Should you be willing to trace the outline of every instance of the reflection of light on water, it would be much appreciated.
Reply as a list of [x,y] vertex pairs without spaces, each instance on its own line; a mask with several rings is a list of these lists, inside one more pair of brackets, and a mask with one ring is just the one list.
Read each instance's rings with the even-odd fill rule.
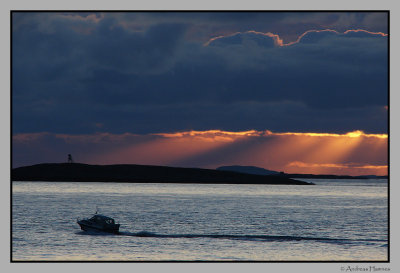
[[[387,204],[387,180],[339,180],[312,180],[317,184],[313,186],[257,185],[152,184],[90,183],[13,182],[13,189],[13,239],[15,260],[24,260],[119,261],[194,260],[286,260],[384,260],[387,256],[387,247],[383,246],[387,241],[387,231],[385,227]],[[94,211],[95,203],[99,203],[99,208],[120,222],[122,235],[100,234],[88,235],[80,230],[74,218]],[[359,182],[361,186],[351,185]]]
[[[299,196],[332,197],[351,196],[355,195],[359,197],[371,198],[380,197],[387,198],[387,188],[383,186],[388,182],[385,179],[379,179],[379,187],[363,187],[361,192],[356,182],[363,186],[371,180],[354,179],[346,180],[338,180],[320,179],[300,179],[307,182],[312,182],[316,184],[307,186],[297,185],[273,185],[217,184],[213,185],[201,184],[183,184],[141,183],[103,183],[55,182],[13,182],[13,193],[34,193],[73,194],[104,194],[127,195],[149,195],[153,194],[162,195],[169,197],[177,195],[198,196],[234,196],[238,195],[238,188],[241,196]],[[346,187],[341,187],[347,184],[351,184]],[[372,186],[375,182],[370,182]],[[382,181],[386,181],[383,185]]]

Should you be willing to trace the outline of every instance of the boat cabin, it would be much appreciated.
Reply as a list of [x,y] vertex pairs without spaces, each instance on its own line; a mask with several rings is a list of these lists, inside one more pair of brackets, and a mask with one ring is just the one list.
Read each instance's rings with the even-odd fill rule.
[[115,224],[115,223],[114,219],[113,219],[109,217],[97,214],[95,215],[91,218],[90,217],[90,221],[92,221],[98,223],[105,223],[111,225],[111,224]]

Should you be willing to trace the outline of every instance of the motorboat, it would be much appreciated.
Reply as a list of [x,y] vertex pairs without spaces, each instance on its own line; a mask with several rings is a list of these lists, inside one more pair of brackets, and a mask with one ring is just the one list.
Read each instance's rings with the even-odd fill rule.
[[96,212],[91,218],[83,219],[78,219],[77,222],[83,231],[99,231],[111,233],[119,233],[119,230],[120,224],[116,224],[113,218],[108,217],[97,213],[97,210]]

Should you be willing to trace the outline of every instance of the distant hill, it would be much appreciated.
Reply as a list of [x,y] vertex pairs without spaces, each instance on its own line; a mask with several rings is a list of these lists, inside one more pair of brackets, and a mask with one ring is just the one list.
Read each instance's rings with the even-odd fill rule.
[[384,176],[366,175],[359,176],[341,175],[330,175],[322,174],[318,175],[310,174],[285,174],[283,175],[289,178],[301,178],[299,179],[306,178],[325,179],[388,179],[388,176]]
[[281,177],[306,179],[310,178],[319,179],[378,179],[382,178],[387,180],[388,176],[384,176],[366,175],[360,176],[340,175],[318,174],[319,175],[313,174],[290,174],[268,170],[263,168],[252,166],[246,166],[234,165],[232,166],[222,166],[217,168],[217,170],[225,171],[229,171],[241,173],[261,175],[272,176],[281,176]]
[[160,166],[138,165],[129,164],[125,165],[93,165],[74,163],[46,163],[12,169],[11,175],[12,181],[43,181],[66,182],[107,182],[152,183],[197,183],[220,184],[275,184],[308,185],[313,184],[281,176],[268,176],[207,169],[191,168],[181,168]]
[[243,173],[259,175],[278,175],[281,173],[274,171],[268,170],[263,168],[252,166],[246,166],[234,165],[232,166],[226,166],[218,167],[217,170],[225,171],[229,171]]

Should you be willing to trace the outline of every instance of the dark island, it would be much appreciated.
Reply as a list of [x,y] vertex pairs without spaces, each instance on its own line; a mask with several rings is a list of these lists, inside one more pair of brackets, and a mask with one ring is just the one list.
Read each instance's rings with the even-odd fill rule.
[[304,182],[281,176],[272,176],[249,174],[228,171],[194,168],[186,168],[159,166],[139,165],[128,164],[120,165],[92,165],[76,163],[46,163],[16,168],[11,170],[11,179],[14,181],[43,181],[66,182],[115,182],[138,183],[195,183],[218,184],[263,184],[306,185],[312,185],[313,183]]
[[222,166],[217,168],[217,170],[230,171],[234,172],[251,174],[266,175],[270,175],[281,176],[289,178],[300,179],[388,179],[388,176],[366,175],[355,176],[345,175],[318,174],[289,174],[291,173],[278,172],[254,166],[247,166],[233,165],[231,166]]

